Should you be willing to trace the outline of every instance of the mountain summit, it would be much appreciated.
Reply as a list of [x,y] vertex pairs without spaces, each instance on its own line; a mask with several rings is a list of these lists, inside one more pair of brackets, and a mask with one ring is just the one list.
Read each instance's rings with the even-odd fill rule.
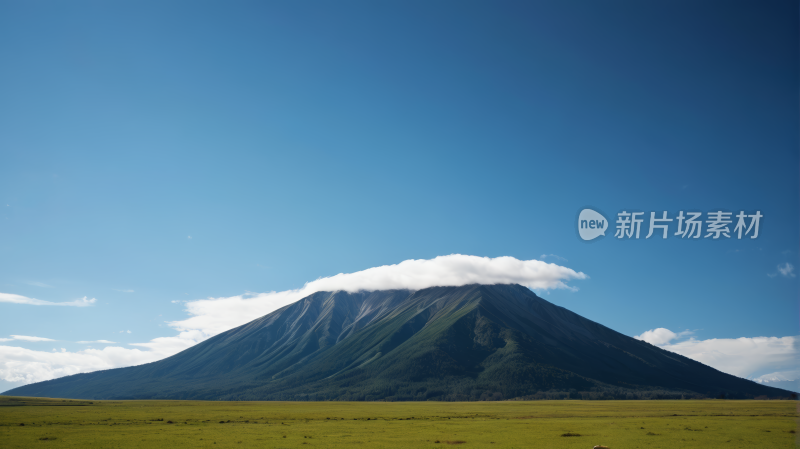
[[108,399],[299,400],[473,400],[523,398],[573,398],[788,397],[792,393],[729,375],[690,359],[621,334],[538,297],[527,288],[519,285],[470,285],[458,287],[435,287],[417,291],[397,290],[366,292],[318,292],[244,325],[218,335],[166,359],[144,365],[74,375],[8,390],[5,395]]

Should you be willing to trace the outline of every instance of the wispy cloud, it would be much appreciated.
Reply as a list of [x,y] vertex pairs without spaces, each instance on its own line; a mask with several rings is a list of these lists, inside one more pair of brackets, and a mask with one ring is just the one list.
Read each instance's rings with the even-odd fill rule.
[[117,342],[106,340],[97,340],[93,341],[79,341],[75,343],[82,344],[114,344]]
[[771,273],[766,274],[772,278],[776,277],[779,275],[789,278],[793,278],[796,276],[794,272],[794,265],[788,262],[777,265],[777,272]]
[[44,288],[53,288],[52,286],[42,282],[34,281],[25,281],[24,283],[28,285],[33,286]]
[[795,336],[779,337],[761,337],[726,339],[715,339],[699,340],[692,337],[686,340],[673,342],[690,334],[685,332],[676,333],[664,328],[657,328],[634,337],[665,349],[688,357],[727,373],[742,377],[758,376],[773,371],[800,370],[800,362],[798,344],[800,337]]
[[795,277],[794,271],[794,267],[791,263],[787,262],[786,263],[782,265],[778,265],[777,269],[780,274],[785,277]]
[[542,254],[539,258],[540,260],[544,260],[548,258],[554,259],[558,261],[565,262],[569,261],[567,259],[557,255],[553,254]]
[[40,337],[31,336],[15,335],[10,335],[10,338],[0,338],[0,342],[15,341],[41,342],[50,341],[57,341],[52,339]]
[[134,293],[135,291],[131,289],[113,289],[116,291],[126,293]]
[[88,299],[85,297],[75,300],[66,302],[54,302],[25,297],[25,296],[7,293],[0,293],[0,302],[41,306],[63,306],[84,307],[93,305],[96,301],[96,298]]

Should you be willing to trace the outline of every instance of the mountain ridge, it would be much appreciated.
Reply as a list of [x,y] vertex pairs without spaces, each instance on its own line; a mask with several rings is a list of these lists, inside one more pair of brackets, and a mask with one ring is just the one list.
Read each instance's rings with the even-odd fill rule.
[[420,290],[389,290],[366,292],[318,292],[243,325],[220,334],[161,361],[138,366],[70,376],[16,388],[3,394],[12,395],[114,399],[347,400],[465,400],[542,397],[615,398],[648,397],[787,397],[792,393],[725,374],[695,361],[619,333],[538,297],[525,287],[514,284],[488,285],[475,284],[457,287],[433,287]]

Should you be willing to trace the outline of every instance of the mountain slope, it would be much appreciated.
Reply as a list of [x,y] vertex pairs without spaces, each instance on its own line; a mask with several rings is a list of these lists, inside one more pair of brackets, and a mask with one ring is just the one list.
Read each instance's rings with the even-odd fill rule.
[[167,359],[139,366],[76,375],[16,388],[5,393],[9,395],[102,399],[145,398],[272,400],[473,400],[553,395],[576,397],[679,397],[683,396],[786,397],[791,393],[728,375],[700,363],[621,334],[540,298],[520,285],[471,285],[460,287],[435,287],[418,291],[398,290],[367,292],[319,292],[237,328],[227,331]]

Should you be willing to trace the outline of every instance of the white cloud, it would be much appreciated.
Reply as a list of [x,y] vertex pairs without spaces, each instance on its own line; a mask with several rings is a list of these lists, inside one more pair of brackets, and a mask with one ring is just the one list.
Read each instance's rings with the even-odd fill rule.
[[41,306],[65,306],[84,307],[93,305],[96,301],[96,298],[88,299],[85,297],[76,300],[65,302],[55,302],[40,300],[19,295],[7,293],[0,293],[0,302]]
[[173,355],[198,343],[210,337],[201,331],[194,330],[181,332],[177,336],[171,337],[160,337],[153,339],[147,343],[135,343],[129,344],[132,346],[144,347],[157,352],[161,352],[169,355]]
[[774,273],[769,273],[767,274],[769,277],[774,278],[780,275],[789,278],[793,278],[796,276],[794,272],[794,265],[788,262],[778,265],[777,268],[778,271]]
[[636,339],[645,341],[653,345],[659,346],[665,344],[674,339],[677,338],[677,334],[667,329],[663,328],[659,328],[647,331],[638,336],[634,336]]
[[0,378],[9,382],[35,382],[76,373],[148,363],[172,355],[220,333],[253,320],[319,291],[349,291],[403,289],[416,290],[436,286],[460,286],[470,284],[495,284],[516,283],[534,289],[544,290],[561,288],[576,290],[566,284],[569,280],[589,278],[584,274],[562,266],[537,260],[519,260],[512,257],[491,258],[461,255],[449,255],[427,260],[407,260],[398,264],[372,268],[358,272],[317,279],[298,289],[292,290],[188,301],[183,301],[190,318],[167,323],[179,333],[175,336],[155,338],[146,343],[134,343],[135,349],[111,346],[99,350],[91,349],[74,352],[50,353],[0,345]]
[[775,372],[765,374],[752,379],[753,380],[760,383],[783,382],[787,382],[800,380],[800,370],[791,370],[787,371]]
[[342,274],[320,279],[306,284],[301,290],[316,292],[342,290],[351,292],[376,290],[399,289],[417,290],[437,286],[459,286],[471,284],[498,284],[517,283],[533,289],[545,289],[568,288],[564,281],[589,278],[584,274],[552,263],[547,263],[537,260],[522,261],[512,257],[502,257],[492,258],[456,254],[447,256],[440,256],[430,260],[407,260],[395,265],[389,265],[367,269],[356,273]]
[[769,372],[795,370],[800,369],[800,361],[798,349],[798,343],[800,337],[762,337],[726,339],[715,339],[699,340],[692,337],[683,341],[671,342],[687,333],[676,334],[662,327],[645,332],[635,338],[646,341],[662,348],[685,356],[715,368],[723,372],[741,377],[753,377],[762,375]]
[[306,283],[301,289],[190,301],[186,301],[186,311],[192,316],[185,320],[170,322],[170,326],[180,331],[200,331],[209,337],[262,316],[316,292],[341,290],[351,292],[396,289],[418,290],[436,286],[461,286],[471,284],[499,284],[516,283],[534,289],[574,289],[564,282],[574,279],[588,279],[585,274],[562,266],[537,260],[521,260],[511,257],[490,258],[455,254],[427,260],[407,260],[395,265],[387,265],[347,274],[339,274]]
[[74,352],[68,352],[63,347],[61,352],[36,351],[18,347],[0,345],[0,378],[8,382],[21,382],[26,384],[84,372],[88,372],[125,366],[137,365],[158,360],[172,354],[151,350],[145,351],[112,346],[101,349],[90,349]]
[[0,338],[0,342],[15,341],[13,340],[21,341],[36,342],[53,341],[57,341],[52,339],[40,337],[31,336],[15,335],[11,335],[10,338]]
[[116,291],[126,293],[134,293],[134,290],[130,289],[115,289]]
[[117,343],[112,341],[106,340],[97,340],[93,341],[79,341],[75,343],[82,344],[96,344],[94,343],[101,344],[113,344]]
[[683,331],[677,334],[665,328],[659,328],[647,331],[638,336],[633,337],[639,340],[642,340],[654,345],[659,346],[663,345],[677,338],[687,336],[693,333],[690,331]]
[[786,263],[782,265],[778,265],[777,269],[780,274],[785,277],[795,277],[794,271],[794,267],[791,263],[787,262]]

